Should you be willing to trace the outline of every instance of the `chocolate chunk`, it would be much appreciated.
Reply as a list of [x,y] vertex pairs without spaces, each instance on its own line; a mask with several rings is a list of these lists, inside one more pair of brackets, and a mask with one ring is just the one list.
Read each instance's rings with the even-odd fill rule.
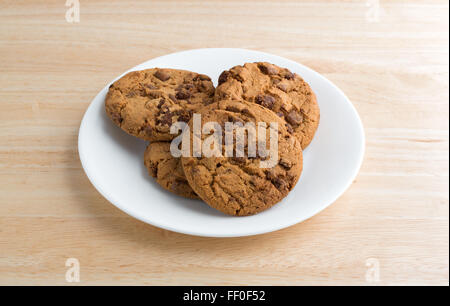
[[302,123],[303,119],[302,115],[298,112],[294,110],[292,110],[286,117],[286,121],[288,121],[291,125],[296,126],[297,126]]
[[151,90],[154,90],[159,88],[152,84],[146,84],[145,86]]
[[286,123],[285,125],[288,132],[288,133],[293,134],[294,132],[293,128],[292,127],[289,123]]
[[287,185],[286,181],[278,176],[273,169],[271,170],[266,172],[266,179],[270,180],[273,185],[278,189],[284,189],[288,186]]
[[267,95],[261,96],[263,95],[260,95],[256,97],[256,103],[257,103],[267,108],[272,109],[273,109],[274,104],[275,102],[275,98],[271,96]]
[[166,72],[162,70],[157,70],[154,75],[157,78],[162,81],[167,81],[170,77],[170,75]]
[[114,85],[115,84],[111,84],[109,87],[110,90]]
[[283,189],[287,188],[287,182],[282,179],[278,177],[272,180],[271,181],[276,188],[279,189]]
[[157,107],[157,108],[161,109],[160,108],[164,105],[165,101],[164,99],[161,99],[158,104]]
[[186,100],[190,98],[191,96],[191,94],[189,92],[185,91],[180,91],[176,93],[176,97],[177,99]]
[[262,73],[269,75],[273,75],[278,73],[277,69],[269,64],[259,64],[258,67]]
[[148,126],[145,126],[144,131],[147,135],[151,135],[153,133],[153,129],[150,125],[146,125]]
[[226,106],[226,111],[234,112],[236,113],[240,113],[240,112],[239,108],[232,106],[228,106],[227,108]]
[[254,117],[250,111],[246,108],[242,109],[241,113],[244,115],[251,117]]
[[229,76],[231,76],[231,73],[228,71],[223,71],[219,77],[218,81],[218,85],[220,85],[228,80]]
[[167,113],[165,113],[158,122],[159,125],[166,125],[170,126],[172,124],[172,120],[173,114],[169,112]]
[[289,80],[293,79],[295,78],[295,74],[289,71],[288,70],[284,76],[284,78],[288,79]]
[[189,122],[191,116],[187,113],[183,113],[178,116],[178,121],[187,122]]

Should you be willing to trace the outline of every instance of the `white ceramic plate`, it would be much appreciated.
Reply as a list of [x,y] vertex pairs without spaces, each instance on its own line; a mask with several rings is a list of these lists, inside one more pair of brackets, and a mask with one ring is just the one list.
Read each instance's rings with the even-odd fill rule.
[[304,167],[302,175],[295,188],[284,200],[268,210],[254,216],[242,217],[233,217],[224,215],[200,201],[186,199],[172,194],[159,187],[149,175],[143,164],[143,154],[147,143],[128,135],[110,121],[104,110],[104,101],[109,85],[105,86],[94,99],[85,113],[79,132],[78,147],[82,165],[91,182],[103,196],[120,209],[132,216],[147,223],[172,231],[193,235],[217,237],[231,237],[261,234],[281,229],[303,221],[318,213],[336,200],[351,184],[358,172],[363,158],[365,141],[362,124],[354,107],[342,91],[320,74],[298,63],[281,57],[260,52],[241,49],[197,49],[171,54],[150,60],[131,69],[136,70],[158,67],[185,69],[209,75],[217,86],[218,77],[222,71],[247,62],[266,61],[287,68],[303,77],[316,93],[321,112],[321,121],[314,139],[304,153]]

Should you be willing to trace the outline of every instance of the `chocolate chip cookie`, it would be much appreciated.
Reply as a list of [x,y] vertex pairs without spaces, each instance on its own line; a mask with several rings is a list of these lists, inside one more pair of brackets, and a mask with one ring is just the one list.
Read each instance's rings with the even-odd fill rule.
[[149,175],[155,178],[157,183],[167,190],[181,196],[194,199],[198,199],[197,195],[189,185],[186,178],[182,167],[180,158],[173,157],[170,151],[170,142],[156,142],[149,144],[144,154],[144,163],[148,171]]
[[[220,126],[218,135],[222,134],[222,139],[215,152],[221,151],[222,156],[214,156],[206,157],[204,153],[199,157],[181,157],[182,165],[189,184],[199,197],[211,206],[229,215],[243,216],[255,214],[269,208],[283,199],[295,186],[300,176],[302,169],[302,150],[299,140],[287,130],[285,121],[269,110],[257,104],[241,101],[223,100],[207,106],[200,111],[202,127],[206,122],[217,122],[216,127]],[[233,141],[231,147],[231,155],[224,155],[231,146],[222,140],[226,137],[223,132],[227,122],[237,123],[238,127],[232,134],[235,139],[239,129],[244,129],[247,123],[253,123],[255,127],[264,122],[266,126],[256,135],[259,153],[261,136],[266,135],[267,142],[265,146],[267,150],[273,143],[278,143],[278,150],[271,150],[272,157],[259,154],[255,157],[250,156],[250,144],[248,135],[252,134],[249,130],[242,130],[246,135],[244,145],[244,156],[237,156],[237,142]],[[195,135],[192,130],[194,118],[189,123],[192,143],[200,138],[204,147],[205,140],[212,136],[207,134]],[[263,167],[263,163],[270,160],[275,162],[269,167]],[[270,123],[278,125],[278,130],[273,127]],[[270,134],[275,136],[270,140]]]
[[288,123],[288,129],[300,140],[303,149],[307,147],[313,138],[319,123],[320,116],[320,112],[315,95],[308,84],[299,76],[285,68],[281,68],[275,65],[264,62],[259,62],[255,63],[247,63],[242,66],[236,66],[222,73],[219,78],[215,96],[216,101],[227,98],[238,99],[258,104],[273,111]]
[[105,100],[106,112],[113,122],[129,134],[145,140],[154,141],[168,141],[177,136],[170,133],[170,126],[177,121],[188,122],[193,112],[213,101],[214,91],[213,83],[208,76],[188,71],[181,70],[153,68],[146,70],[130,72],[111,85]]

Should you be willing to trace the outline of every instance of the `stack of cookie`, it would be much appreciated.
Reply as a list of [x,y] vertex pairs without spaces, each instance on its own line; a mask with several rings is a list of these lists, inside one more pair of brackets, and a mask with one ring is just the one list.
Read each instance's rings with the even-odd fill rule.
[[[313,92],[308,84],[299,76],[284,68],[269,63],[259,62],[234,67],[220,74],[216,90],[209,76],[188,71],[156,68],[129,73],[111,85],[105,101],[106,112],[113,122],[129,134],[150,142],[144,154],[144,163],[150,173],[163,188],[180,196],[196,199],[201,199],[211,206],[229,215],[243,216],[255,214],[269,208],[283,199],[295,186],[301,174],[302,168],[302,151],[311,142],[319,123],[320,112]],[[189,128],[183,132],[190,133],[190,147],[196,138],[202,143],[208,135],[202,134],[198,135],[194,134],[193,120],[194,114],[201,115],[201,127],[210,122],[215,122],[224,127],[227,122],[247,124],[252,122],[256,126],[261,123],[265,123],[268,139],[273,122],[277,127],[277,154],[274,165],[262,168],[262,163],[267,160],[268,156],[251,156],[247,154],[249,145],[247,140],[244,145],[245,156],[238,156],[225,154],[210,156],[192,154],[175,157],[171,151],[171,141],[179,135],[171,133],[171,126],[178,122],[185,122]],[[227,144],[221,141],[218,151],[224,153],[227,149]],[[235,144],[230,151],[237,152]]]

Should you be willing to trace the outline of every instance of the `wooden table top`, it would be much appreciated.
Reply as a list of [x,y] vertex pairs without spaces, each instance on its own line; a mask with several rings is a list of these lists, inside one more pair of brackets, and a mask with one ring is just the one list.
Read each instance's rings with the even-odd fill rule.
[[[77,258],[80,268],[80,284],[240,285],[425,284],[448,285],[449,279],[449,1],[326,1],[199,1],[130,1],[80,0],[80,21],[66,11],[65,0],[17,1],[0,0],[0,236],[0,284],[77,284],[66,282],[66,259]],[[351,188],[329,208],[303,223],[265,235],[225,239],[196,237],[169,232],[138,221],[115,208],[94,189],[82,169],[77,150],[77,138],[80,121],[91,100],[108,82],[129,68],[154,57],[182,50],[205,47],[239,47],[269,52],[303,63],[327,77],[344,91],[357,108],[365,127],[367,141],[365,158],[361,171]]]

